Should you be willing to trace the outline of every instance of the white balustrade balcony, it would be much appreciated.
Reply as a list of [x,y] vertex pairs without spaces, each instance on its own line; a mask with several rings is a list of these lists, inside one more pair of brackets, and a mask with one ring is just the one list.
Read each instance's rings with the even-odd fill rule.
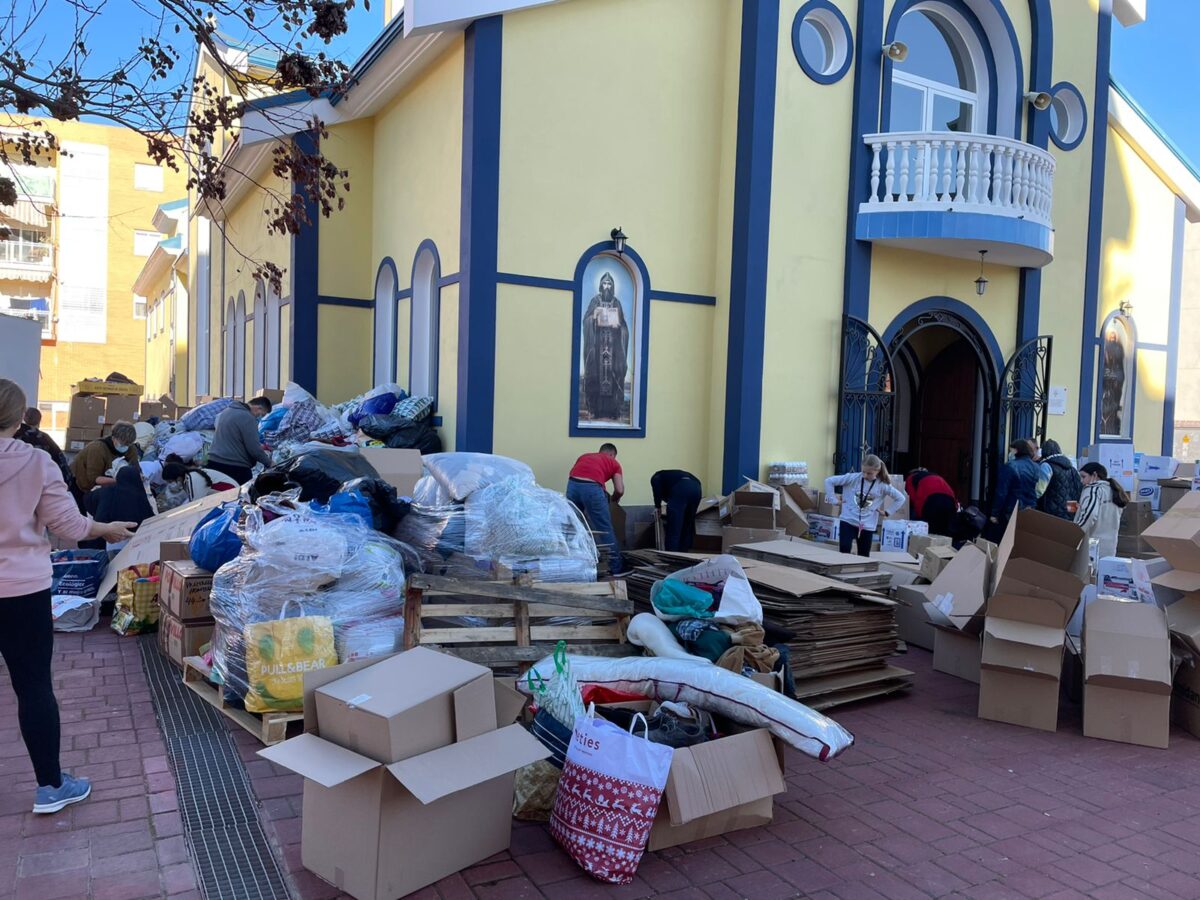
[[1017,140],[997,136],[935,132],[901,132],[863,136],[872,151],[869,196],[860,204],[856,232],[860,239],[961,258],[978,258],[979,250],[989,250],[988,261],[1017,266],[1043,266],[1052,258],[1053,238],[1052,215],[1055,160],[1048,152]]

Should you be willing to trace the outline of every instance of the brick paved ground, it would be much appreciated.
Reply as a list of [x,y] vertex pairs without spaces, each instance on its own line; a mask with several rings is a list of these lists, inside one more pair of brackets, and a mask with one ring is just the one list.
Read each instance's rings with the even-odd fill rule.
[[55,678],[62,719],[62,765],[93,780],[93,794],[88,800],[49,817],[30,813],[36,782],[17,728],[17,711],[6,668],[0,662],[0,896],[34,900],[87,897],[126,900],[149,897],[200,898],[177,810],[177,795],[144,673],[136,640],[115,636],[104,622],[86,635],[56,635]]
[[[857,737],[857,744],[839,760],[821,765],[792,752],[788,761],[789,792],[778,800],[774,825],[646,856],[633,886],[604,887],[584,877],[553,845],[542,826],[517,824],[511,850],[421,893],[428,900],[671,896],[720,899],[740,897],[888,898],[1200,898],[1200,741],[1173,731],[1171,750],[1158,751],[1082,738],[1077,707],[1066,707],[1058,734],[1044,734],[975,719],[975,686],[929,671],[929,654],[914,650],[900,662],[918,673],[910,696],[867,703],[835,714]],[[57,816],[35,818],[27,812],[34,783],[15,729],[15,702],[0,671],[0,897],[199,897],[175,805],[175,791],[134,641],[117,638],[102,627],[84,636],[60,636],[56,672],[63,709],[65,763],[98,780],[94,798]],[[337,893],[300,866],[300,780],[255,757],[257,744],[236,727],[233,732],[297,898],[321,900]]]

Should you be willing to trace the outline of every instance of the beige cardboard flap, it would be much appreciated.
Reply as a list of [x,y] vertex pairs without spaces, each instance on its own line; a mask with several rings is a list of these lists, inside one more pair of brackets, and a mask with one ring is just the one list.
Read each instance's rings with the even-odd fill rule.
[[1170,632],[1175,635],[1189,647],[1200,654],[1200,594],[1195,594],[1182,599],[1167,608],[1166,613]]
[[497,697],[490,672],[453,691],[453,697],[456,740],[463,741],[495,730],[496,726]]
[[423,804],[427,805],[450,795],[506,774],[531,763],[548,757],[550,753],[542,744],[521,726],[515,724],[389,765],[386,769]]
[[360,659],[327,668],[305,672],[303,678],[303,698],[304,732],[314,734],[320,733],[315,695],[318,689],[360,670],[378,663],[397,654],[383,656]]
[[988,617],[985,623],[985,633],[1001,641],[1045,648],[1060,647],[1064,643],[1065,634],[1062,628],[1049,627],[1028,622],[999,619]]
[[1170,694],[1172,680],[1170,642],[1166,616],[1162,610],[1153,605],[1100,597],[1088,605],[1084,619],[1084,673],[1086,682],[1158,694]]
[[708,815],[779,794],[786,790],[780,765],[770,733],[763,728],[674,751],[665,792],[672,825],[678,826]]
[[528,697],[520,692],[509,682],[494,679],[493,684],[496,712],[496,723],[501,727],[511,724],[521,715],[528,701]]
[[[490,670],[482,666],[422,647],[417,647],[366,666],[345,677],[330,682],[319,689],[322,694],[342,702],[348,706],[386,717],[411,708],[486,675],[490,678]],[[487,696],[493,702],[489,685]]]
[[396,488],[398,495],[402,497],[411,497],[417,483],[423,473],[423,468],[420,450],[381,448],[361,448],[360,453],[376,470],[384,481]]
[[378,767],[379,763],[311,734],[304,734],[259,751],[258,755],[327,788],[331,788],[364,774]]
[[1027,559],[1013,559],[1006,568],[1006,572],[997,581],[995,592],[1060,599],[1070,602],[1077,602],[1085,582],[1072,573],[1064,571]]
[[1200,572],[1195,572],[1173,569],[1152,577],[1152,585],[1159,586],[1184,593],[1200,592]]

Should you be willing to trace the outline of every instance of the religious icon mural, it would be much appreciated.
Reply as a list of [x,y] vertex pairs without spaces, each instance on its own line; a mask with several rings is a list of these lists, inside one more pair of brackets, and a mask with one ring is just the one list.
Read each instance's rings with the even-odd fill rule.
[[624,262],[614,255],[600,253],[587,264],[583,277],[583,304],[579,324],[579,357],[577,361],[578,418],[575,424],[580,428],[639,428],[639,412],[637,408],[640,385],[636,383],[641,378],[640,352],[641,305],[640,285]]
[[1101,385],[1099,435],[1104,437],[1130,438],[1132,434],[1131,401],[1134,379],[1135,353],[1132,328],[1125,316],[1113,315],[1106,322],[1103,333],[1100,360],[1100,373]]

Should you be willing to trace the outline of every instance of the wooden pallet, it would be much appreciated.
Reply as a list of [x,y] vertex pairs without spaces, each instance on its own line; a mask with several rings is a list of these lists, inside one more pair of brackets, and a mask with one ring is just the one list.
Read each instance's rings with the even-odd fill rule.
[[[426,645],[487,666],[524,668],[552,653],[558,640],[566,640],[569,652],[588,655],[627,656],[640,654],[641,649],[625,642],[625,627],[634,610],[623,582],[601,582],[582,584],[521,584],[453,579],[429,575],[416,575],[409,577],[405,608],[404,649]],[[423,620],[453,618],[465,616],[487,620],[486,624],[426,627]],[[559,625],[537,621],[554,617],[570,617],[591,620],[590,624]]]
[[221,687],[211,681],[211,668],[199,657],[186,657],[183,662],[183,683],[207,703],[215,708],[228,718],[252,734],[267,746],[280,743],[287,738],[288,725],[293,722],[303,722],[303,712],[290,713],[278,712],[258,714],[227,705]]

